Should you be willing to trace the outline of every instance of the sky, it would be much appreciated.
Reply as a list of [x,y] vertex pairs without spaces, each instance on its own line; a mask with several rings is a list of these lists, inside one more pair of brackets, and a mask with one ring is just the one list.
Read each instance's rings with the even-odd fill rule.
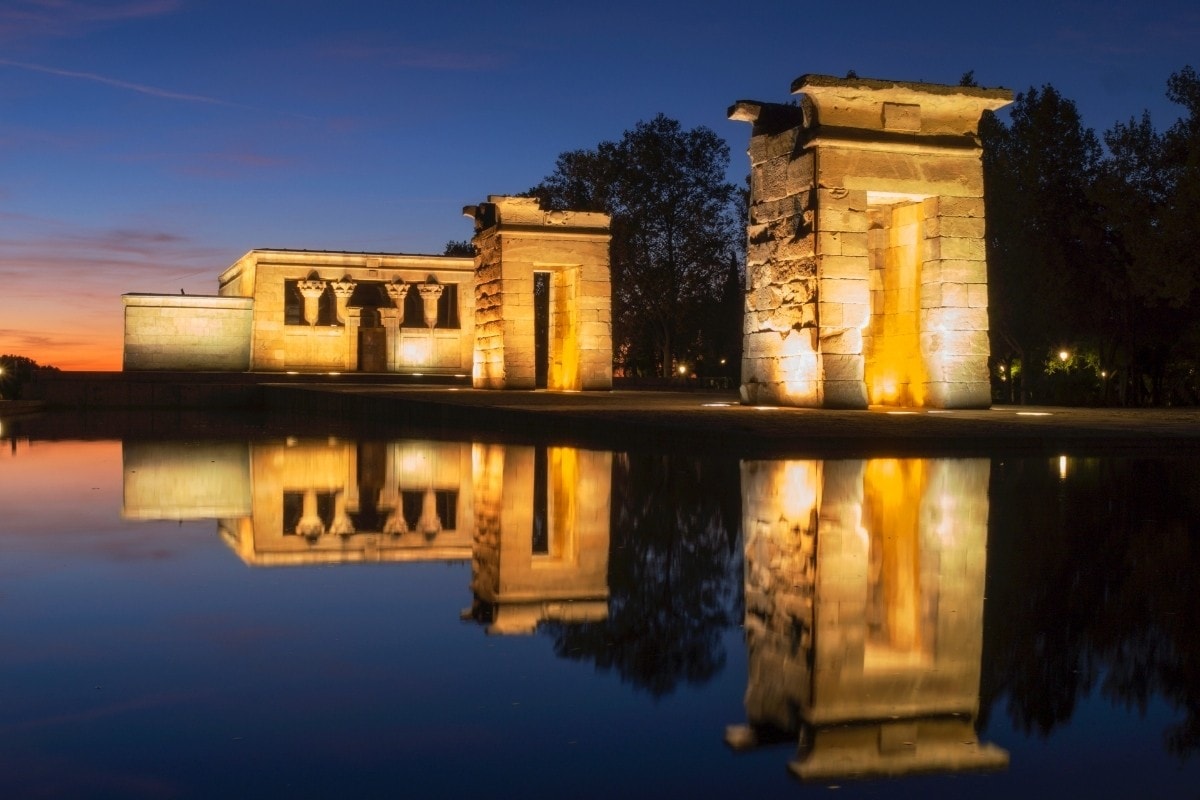
[[523,192],[552,171],[557,154],[610,140],[659,113],[715,131],[731,145],[730,179],[744,180],[749,127],[726,119],[726,108],[739,98],[786,102],[793,78],[809,73],[954,83],[969,69],[981,85],[1021,90],[1049,83],[1077,104],[1086,124],[1098,133],[1147,109],[1161,129],[1181,114],[1164,96],[1167,77],[1188,64],[1200,68],[1200,5],[1188,2],[1003,2],[839,3],[653,0],[593,2],[326,0],[0,0],[0,350],[71,370],[120,369],[124,292],[216,294],[218,274],[254,247],[439,254],[448,240],[470,239],[473,227],[460,210],[491,195]]

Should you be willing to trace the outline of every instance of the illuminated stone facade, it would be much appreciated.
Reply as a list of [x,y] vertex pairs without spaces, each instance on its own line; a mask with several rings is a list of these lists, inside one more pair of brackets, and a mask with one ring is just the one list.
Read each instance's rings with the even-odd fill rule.
[[474,259],[464,257],[268,250],[255,250],[246,254],[219,277],[219,293],[225,297],[253,298],[253,326],[249,368],[256,371],[314,371],[466,374],[470,371],[474,338]]
[[204,296],[128,294],[123,296],[125,336],[123,350],[123,368],[129,370],[244,371],[250,367],[250,346],[253,317],[253,302],[247,299]]
[[792,83],[799,103],[790,105],[740,101],[730,109],[730,118],[753,123],[750,145],[751,185],[742,388],[743,403],[861,409],[869,404],[958,408],[990,406],[983,184],[978,126],[983,111],[1001,108],[1012,100],[1008,90],[806,75]]
[[750,664],[745,702],[749,724],[730,727],[726,740],[738,750],[784,736],[799,737],[799,751],[790,768],[802,778],[817,779],[1004,767],[1009,761],[1005,751],[979,742],[973,726],[979,709],[987,532],[989,461],[981,459],[881,459],[873,460],[750,461],[742,464],[745,553],[745,632]]
[[218,296],[125,295],[124,367],[128,370],[179,370],[396,373],[472,377],[475,388],[577,390],[611,389],[612,369],[608,216],[594,213],[541,210],[536,200],[493,196],[485,203],[466,209],[475,221],[478,257],[277,250],[252,250],[220,274]]
[[489,634],[531,633],[542,620],[577,622],[604,619],[607,615],[612,453],[559,447],[542,448],[498,445],[476,445],[475,473],[476,511],[472,588],[475,599],[472,615],[486,624]]
[[[537,199],[491,196],[487,202],[463,209],[475,221],[474,241],[478,254],[475,290],[475,339],[473,383],[476,388],[503,389],[530,389],[544,381],[545,388],[562,391],[611,389],[612,376],[611,285],[609,262],[609,216],[600,213],[541,210]],[[547,316],[540,324],[549,332],[542,355],[535,339],[539,313]],[[539,360],[547,366],[544,380],[538,373]]]
[[495,634],[531,634],[541,621],[578,622],[607,617],[612,453],[574,449],[424,441],[356,442],[337,439],[291,439],[250,443],[124,443],[124,517],[128,519],[217,520],[222,539],[248,565],[267,567],[354,563],[447,561],[472,563],[470,615]]

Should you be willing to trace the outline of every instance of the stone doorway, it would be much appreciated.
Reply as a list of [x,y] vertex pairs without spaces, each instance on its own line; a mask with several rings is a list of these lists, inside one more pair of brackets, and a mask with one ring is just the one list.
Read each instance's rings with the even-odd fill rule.
[[377,309],[371,308],[362,308],[361,325],[358,334],[358,371],[365,372],[387,372],[387,329],[381,326]]
[[534,271],[534,326],[535,388],[542,389],[547,388],[550,369],[550,296],[551,272]]
[[466,213],[475,219],[477,256],[475,291],[476,309],[473,387],[495,389],[546,389],[552,391],[607,390],[612,384],[611,290],[608,260],[609,218],[601,213],[543,210],[536,199],[491,196],[488,203],[467,207]]

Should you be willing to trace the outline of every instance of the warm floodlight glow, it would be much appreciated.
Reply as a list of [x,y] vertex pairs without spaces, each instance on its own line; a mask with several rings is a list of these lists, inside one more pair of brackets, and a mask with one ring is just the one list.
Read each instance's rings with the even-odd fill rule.
[[406,366],[413,366],[430,365],[432,361],[432,344],[427,338],[416,338],[406,337],[401,345],[400,354],[401,363]]
[[1103,378],[1107,378],[1107,371],[1103,371],[1102,369],[1101,373],[1101,377]]
[[907,410],[893,410],[885,412],[890,415],[915,415],[919,412]]
[[1052,412],[1015,412],[1019,416],[1050,416]]
[[1059,457],[1058,467],[1060,479],[1065,480],[1068,473],[1068,463],[1067,456],[1063,455]]
[[713,402],[711,403],[705,403],[701,405],[704,407],[728,407],[733,404],[722,402]]
[[721,365],[725,365],[727,363],[727,359],[725,358],[721,358],[719,362]]
[[682,376],[687,374],[687,369],[686,365],[681,364],[678,368],[678,373]]
[[1069,361],[1070,356],[1069,352],[1066,350],[1060,350],[1058,354],[1059,359],[1063,362]]
[[288,375],[299,375],[298,371],[290,370],[285,373]]
[[337,376],[341,374],[340,372],[332,371],[326,373],[331,376]]

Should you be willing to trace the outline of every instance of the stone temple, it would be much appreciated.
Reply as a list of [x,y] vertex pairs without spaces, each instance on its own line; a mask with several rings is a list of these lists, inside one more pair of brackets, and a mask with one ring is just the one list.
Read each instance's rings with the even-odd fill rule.
[[305,372],[349,372],[468,376],[476,388],[576,390],[610,389],[612,380],[611,291],[608,256],[609,218],[600,213],[542,210],[535,199],[491,195],[488,201],[463,210],[475,222],[477,257],[259,249],[251,251],[219,275],[217,296],[126,294],[123,363],[126,370]]
[[1013,95],[1007,90],[804,74],[794,82],[795,105],[740,101],[729,109],[730,118],[751,123],[751,186],[741,399],[748,404],[861,409],[871,404],[943,408],[973,408],[990,406],[987,272],[985,259],[983,182],[978,127],[983,112],[1007,106]]

